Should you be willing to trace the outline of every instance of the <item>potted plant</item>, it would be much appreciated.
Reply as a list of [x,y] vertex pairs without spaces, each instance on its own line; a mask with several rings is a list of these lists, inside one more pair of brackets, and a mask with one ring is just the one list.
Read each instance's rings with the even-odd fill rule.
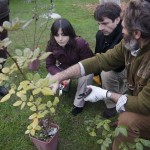
[[[5,65],[0,74],[0,85],[6,85],[9,90],[8,94],[1,98],[0,102],[5,102],[9,100],[14,96],[13,102],[13,106],[18,107],[22,110],[26,107],[31,113],[29,117],[29,123],[25,132],[25,134],[29,134],[30,137],[36,145],[38,150],[57,150],[57,142],[59,126],[53,123],[53,120],[57,106],[59,102],[59,98],[57,96],[53,95],[52,91],[48,86],[54,81],[51,81],[47,78],[42,78],[38,72],[33,71],[29,69],[30,63],[36,61],[36,60],[41,61],[45,60],[50,54],[49,52],[45,52],[41,50],[38,46],[39,39],[36,45],[34,39],[33,47],[37,48],[30,48],[26,47],[22,49],[16,49],[15,54],[10,52],[8,47],[7,54],[8,56],[7,60],[1,59],[0,58],[0,62],[6,61]],[[37,21],[38,16],[34,13],[34,17],[28,21],[22,26],[18,18],[16,18],[10,22],[4,22],[3,26],[0,27],[0,32],[4,30],[14,31],[19,29],[23,29],[29,25],[33,20]],[[7,47],[11,44],[11,39],[7,38],[0,42],[0,49],[3,47]],[[14,101],[15,98],[15,103]]]

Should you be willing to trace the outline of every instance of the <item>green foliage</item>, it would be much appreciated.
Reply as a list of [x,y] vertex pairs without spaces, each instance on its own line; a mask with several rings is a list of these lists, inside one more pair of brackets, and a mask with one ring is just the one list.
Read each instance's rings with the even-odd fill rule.
[[113,137],[114,137],[114,132],[110,127],[109,125],[111,121],[107,119],[105,120],[101,117],[99,116],[97,116],[92,120],[85,121],[86,124],[88,124],[87,130],[90,136],[95,137],[96,137],[96,143],[100,145],[101,145],[101,150],[105,150],[111,146]]
[[[105,119],[99,116],[96,116],[94,119],[85,121],[85,122],[88,126],[87,125],[87,130],[90,136],[95,137],[96,137],[96,143],[100,145],[101,145],[101,150],[108,150],[106,149],[111,148],[112,143],[114,138],[120,134],[126,137],[128,136],[127,129],[127,127],[125,126],[117,126],[115,129],[110,127],[110,124],[111,120]],[[144,147],[150,147],[150,142],[149,140],[145,140],[140,138],[136,138],[134,142],[132,143],[127,142],[123,142],[119,145],[119,149],[122,150],[131,150],[129,149],[138,150],[144,150]]]

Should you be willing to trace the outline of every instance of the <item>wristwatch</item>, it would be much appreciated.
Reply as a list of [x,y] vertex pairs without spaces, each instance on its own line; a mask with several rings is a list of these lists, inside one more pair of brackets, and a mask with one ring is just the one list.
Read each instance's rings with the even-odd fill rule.
[[109,100],[111,100],[111,96],[112,92],[108,90],[106,93],[106,98]]

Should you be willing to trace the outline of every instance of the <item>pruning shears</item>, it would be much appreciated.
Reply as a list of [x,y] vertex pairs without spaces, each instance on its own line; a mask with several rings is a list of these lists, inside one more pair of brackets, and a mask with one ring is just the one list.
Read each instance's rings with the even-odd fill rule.
[[59,96],[62,95],[63,89],[68,85],[62,82],[59,84]]
[[86,88],[85,92],[80,94],[79,95],[78,99],[83,99],[87,97],[92,91],[92,89],[90,88]]

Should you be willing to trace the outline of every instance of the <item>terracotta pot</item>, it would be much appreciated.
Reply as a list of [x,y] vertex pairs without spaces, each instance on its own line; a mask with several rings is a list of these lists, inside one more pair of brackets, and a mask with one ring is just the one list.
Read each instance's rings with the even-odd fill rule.
[[30,70],[37,71],[39,69],[40,65],[40,60],[37,59],[32,62],[30,62],[28,67]]
[[51,138],[49,142],[42,141],[37,139],[36,138],[31,136],[30,134],[29,136],[30,138],[37,148],[37,150],[57,150],[58,138],[58,134],[59,126],[55,124],[51,124],[52,127],[56,127],[58,129],[56,134]]

